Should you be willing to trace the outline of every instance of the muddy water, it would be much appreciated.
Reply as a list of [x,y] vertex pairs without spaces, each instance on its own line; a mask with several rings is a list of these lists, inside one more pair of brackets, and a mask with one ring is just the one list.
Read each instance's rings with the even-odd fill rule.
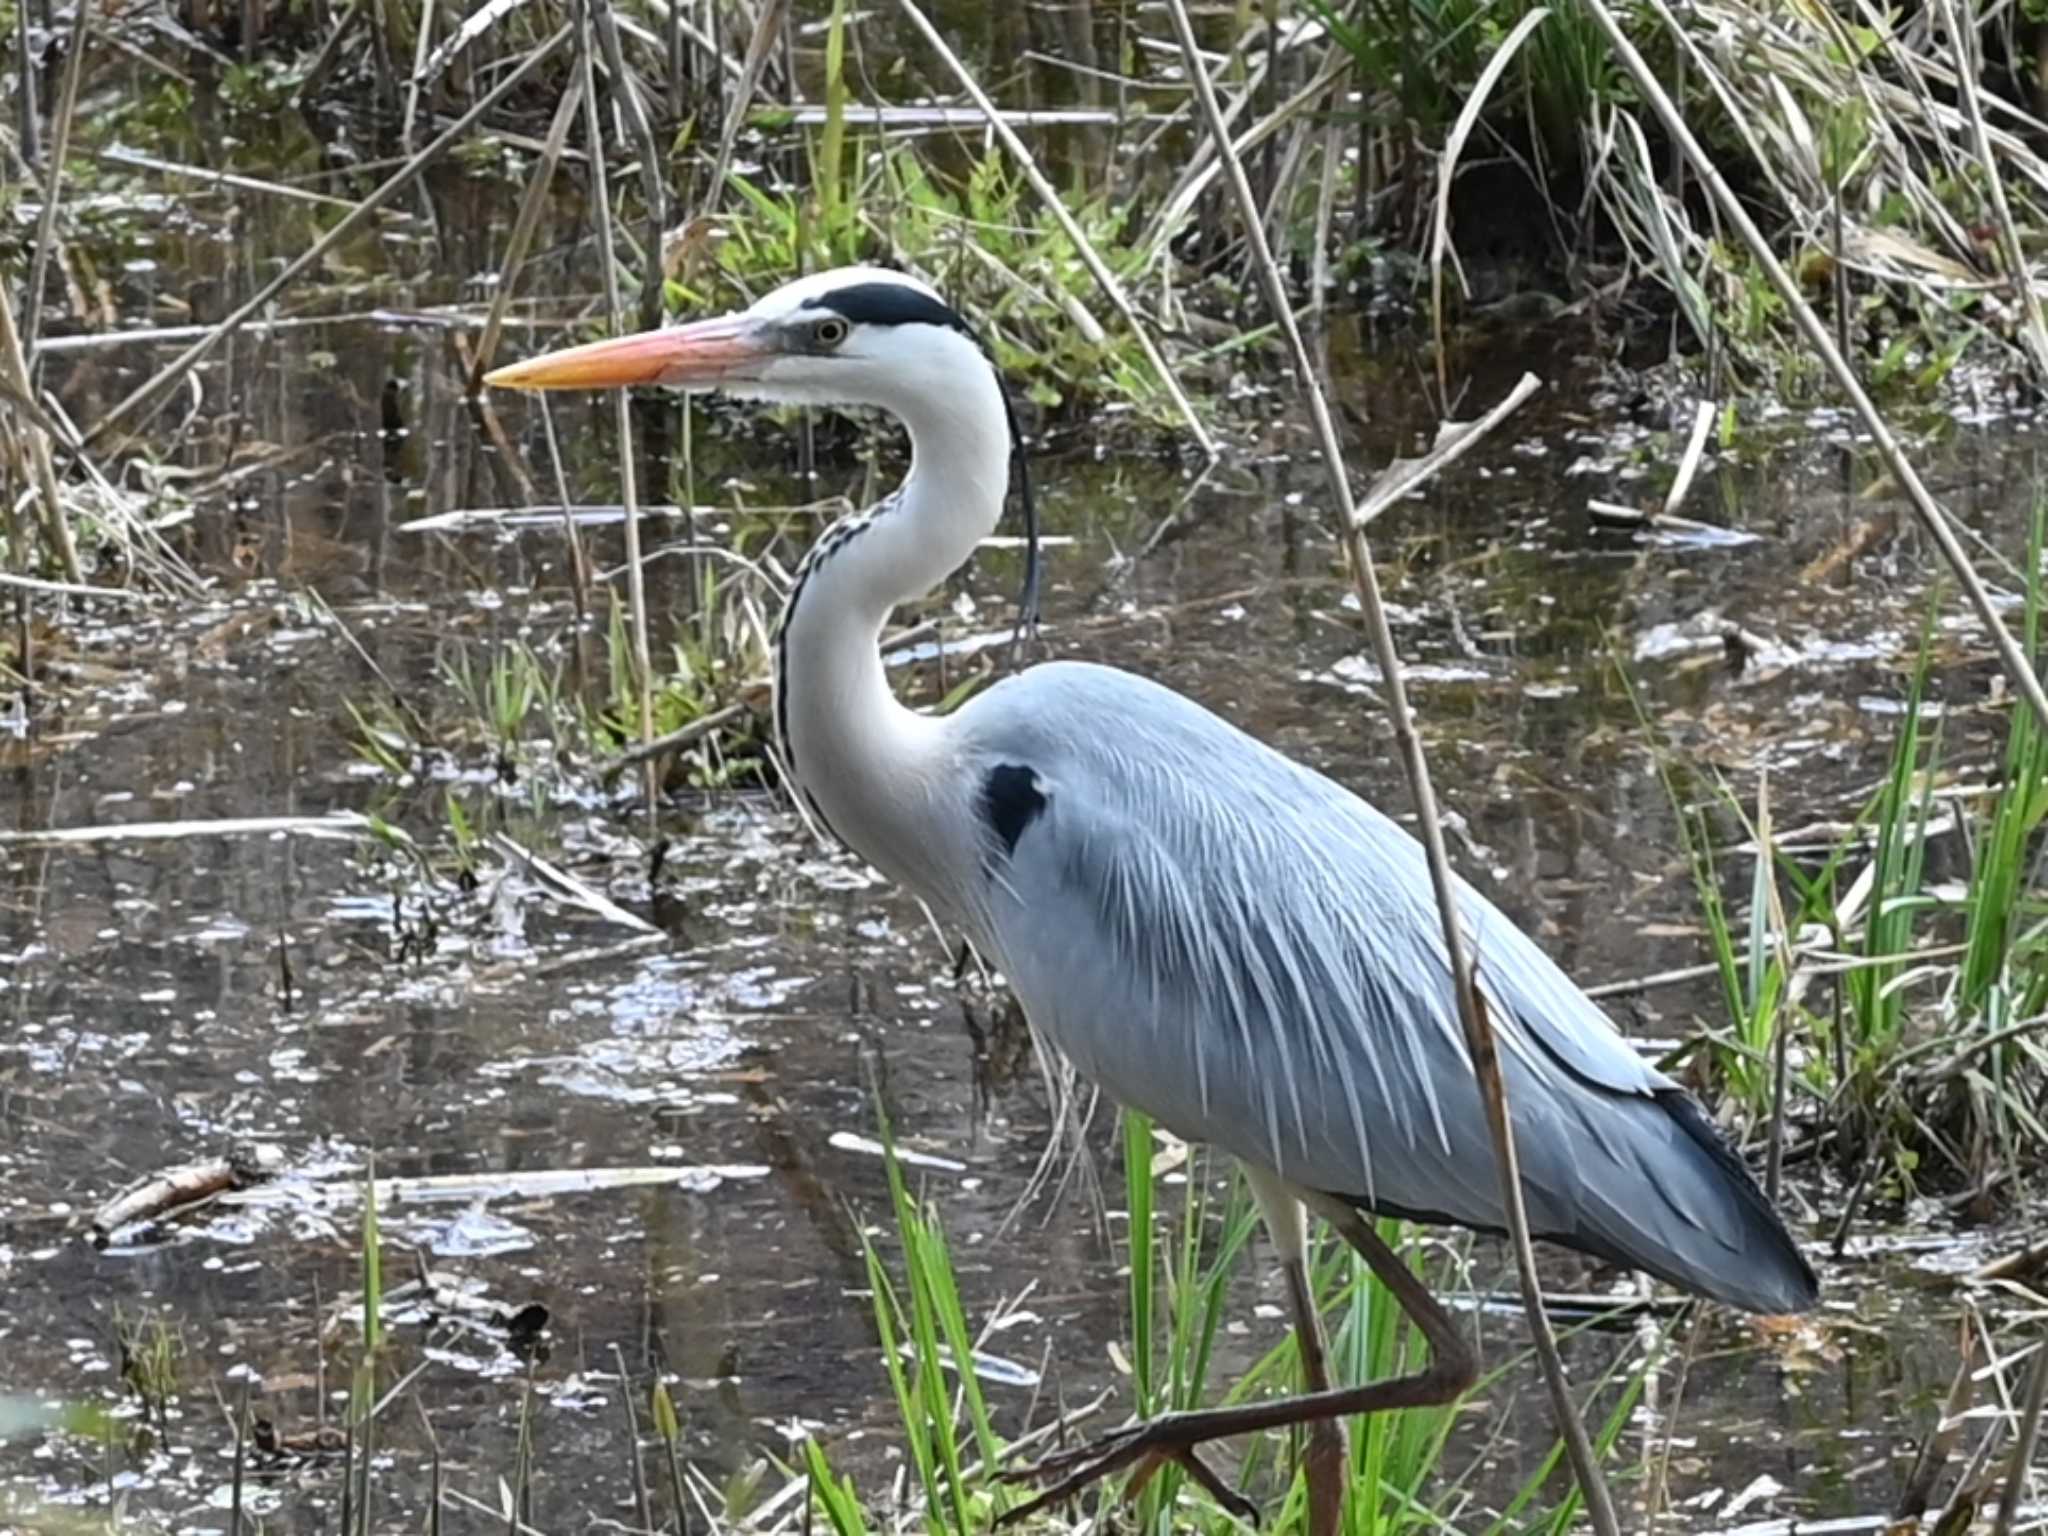
[[[659,816],[669,849],[655,886],[626,792],[611,805],[548,804],[521,823],[581,878],[665,930],[650,943],[487,858],[478,891],[423,885],[409,860],[367,840],[263,834],[1,850],[0,975],[0,1392],[120,1405],[120,1335],[167,1330],[179,1378],[166,1441],[21,1440],[0,1449],[0,1489],[99,1512],[110,1495],[177,1527],[224,1528],[227,1398],[251,1375],[257,1409],[289,1433],[334,1413],[356,1337],[336,1305],[357,1287],[357,1216],[342,1190],[371,1160],[384,1178],[673,1167],[663,1185],[400,1203],[383,1211],[388,1286],[430,1265],[552,1319],[534,1383],[544,1466],[530,1520],[544,1532],[630,1514],[616,1373],[622,1360],[640,1407],[657,1372],[677,1395],[688,1457],[715,1485],[814,1432],[880,1496],[895,1462],[856,1229],[883,1216],[871,1101],[877,1084],[950,1229],[971,1312],[1029,1293],[987,1347],[1009,1365],[994,1401],[1010,1428],[1116,1382],[1122,1280],[1082,1188],[1013,1216],[1050,1133],[1039,1080],[910,905],[756,791],[681,794]],[[1470,358],[1472,399],[1494,399],[1526,363],[1554,386],[1505,439],[1374,528],[1462,865],[1588,984],[1684,966],[1700,956],[1673,818],[1612,659],[1624,656],[1656,727],[1682,756],[1750,794],[1767,767],[1780,826],[1849,816],[1883,761],[1932,572],[1925,545],[1836,416],[1757,421],[1710,462],[1685,511],[1742,539],[1651,543],[1590,528],[1588,499],[1655,503],[1689,412],[1611,388],[1587,358],[1501,335]],[[233,347],[205,378],[246,423],[235,439],[188,437],[170,462],[247,471],[207,478],[179,541],[212,586],[186,602],[65,614],[44,639],[54,687],[36,731],[1,742],[10,829],[375,809],[429,844],[447,831],[435,787],[491,778],[491,751],[472,742],[399,787],[362,761],[350,712],[390,683],[425,715],[448,717],[447,665],[517,641],[561,659],[573,618],[555,529],[417,534],[407,520],[520,499],[520,481],[471,426],[441,331],[388,321]],[[1078,435],[1053,436],[1039,461],[1051,555],[1047,653],[1110,660],[1160,677],[1398,811],[1406,803],[1334,551],[1322,488],[1282,415],[1251,404],[1231,459],[1198,483],[1183,465]],[[1633,1429],[1639,1463],[1666,1443],[1677,1528],[1884,1509],[1953,1365],[1952,1301],[1919,1260],[1874,1237],[1867,1257],[1835,1268],[1822,1320],[1784,1337],[1716,1317]],[[448,1485],[492,1505],[515,1444],[522,1361],[502,1338],[439,1312],[400,1325],[393,1351],[444,1445]],[[289,1199],[216,1206],[188,1224],[94,1248],[81,1224],[120,1185],[242,1137],[280,1146],[292,1165]],[[2022,549],[2037,440],[2011,421],[1954,436],[1934,467],[1948,504],[1999,550]],[[1417,446],[1428,426],[1405,366],[1360,363],[1377,339],[1345,336],[1336,352],[1362,467]],[[794,502],[794,430],[700,425],[699,501]],[[1517,1371],[1474,1412],[1475,1509],[1513,1487],[1544,1455],[1534,1387]],[[1984,645],[1949,602],[1941,683],[1956,753],[1987,750]],[[380,1430],[379,1508],[417,1520],[427,1467],[416,1414]],[[1017,561],[995,552],[937,607],[956,636],[1003,623]],[[1259,1270],[1236,1291],[1225,1365],[1243,1364],[1279,1337],[1278,1288]],[[136,347],[67,360],[53,382],[71,399],[110,398],[166,352]],[[340,1479],[320,1468],[275,1475],[255,1497],[295,1528],[333,1517]],[[1632,1031],[1671,1039],[1717,1010],[1710,991],[1678,986],[1619,1006]],[[609,496],[609,416],[571,407],[560,420],[582,496]],[[856,494],[870,480],[845,436],[820,429],[818,492]],[[1805,1232],[1826,1230],[1841,1194],[1817,1174],[1791,1197]],[[1572,1368],[1589,1381],[1627,1344],[1596,1334],[1570,1343]],[[515,454],[544,477],[538,421],[506,407]],[[653,567],[662,612],[684,606],[683,559]],[[1489,1357],[1518,1350],[1519,1325],[1488,1314]],[[379,299],[401,310],[455,295],[403,284]],[[903,687],[934,698],[948,679],[911,661]],[[1563,1260],[1560,1288],[1605,1287],[1609,1278]],[[1108,1141],[1096,1137],[1111,1212],[1120,1204]],[[618,565],[616,533],[593,531],[597,563]],[[1480,1244],[1474,1274],[1493,1285],[1498,1255]]]

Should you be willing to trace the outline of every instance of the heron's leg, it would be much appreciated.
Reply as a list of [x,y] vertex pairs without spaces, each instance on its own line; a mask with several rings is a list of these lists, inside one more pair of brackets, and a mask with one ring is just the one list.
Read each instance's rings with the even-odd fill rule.
[[[1297,1188],[1265,1170],[1245,1165],[1246,1176],[1281,1261],[1307,1391],[1313,1395],[1331,1390],[1325,1335],[1308,1275],[1308,1234],[1304,1209]],[[1308,1499],[1308,1536],[1336,1536],[1348,1481],[1348,1448],[1342,1418],[1321,1418],[1308,1424],[1303,1462]]]
[[[1335,1536],[1340,1524],[1349,1471],[1347,1440],[1341,1417],[1325,1417],[1308,1423],[1305,1469],[1309,1509],[1308,1536]],[[1284,1265],[1307,1392],[1313,1396],[1331,1391],[1325,1336],[1309,1280],[1305,1256],[1290,1256]]]
[[1035,1500],[1004,1513],[997,1523],[1006,1524],[1069,1497],[1103,1477],[1140,1463],[1172,1458],[1210,1440],[1369,1413],[1452,1403],[1470,1387],[1476,1376],[1476,1362],[1457,1325],[1409,1267],[1380,1238],[1370,1222],[1354,1208],[1332,1196],[1310,1195],[1307,1202],[1357,1251],[1423,1334],[1430,1348],[1430,1362],[1422,1371],[1391,1380],[1226,1408],[1174,1413],[1114,1432],[1091,1446],[1054,1455],[1005,1477],[1058,1480]]

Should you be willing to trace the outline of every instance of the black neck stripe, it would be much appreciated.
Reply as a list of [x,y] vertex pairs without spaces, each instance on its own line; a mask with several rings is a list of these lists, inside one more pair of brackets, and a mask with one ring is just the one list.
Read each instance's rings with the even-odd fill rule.
[[856,324],[894,325],[909,323],[925,323],[948,328],[973,336],[963,317],[942,302],[906,284],[884,281],[872,281],[847,285],[805,300],[802,309],[827,308]]

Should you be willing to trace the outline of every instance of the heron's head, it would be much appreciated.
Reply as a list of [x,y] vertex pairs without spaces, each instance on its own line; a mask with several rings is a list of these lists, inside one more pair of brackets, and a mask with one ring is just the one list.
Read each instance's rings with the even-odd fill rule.
[[522,389],[584,389],[647,385],[717,391],[745,398],[810,405],[873,405],[910,415],[921,404],[957,399],[963,390],[985,389],[994,368],[960,316],[926,284],[903,273],[872,267],[847,267],[807,276],[783,285],[740,312],[562,350],[497,369],[485,381],[495,386]]
[[873,267],[844,267],[793,280],[738,313],[573,347],[500,368],[485,377],[492,386],[532,390],[589,389],[659,385],[793,404],[877,406],[913,424],[923,420],[957,436],[968,423],[993,423],[995,432],[1013,444],[1028,547],[1023,610],[1027,626],[1036,623],[1039,559],[1036,514],[1015,415],[993,362],[960,316],[928,285],[904,273]]

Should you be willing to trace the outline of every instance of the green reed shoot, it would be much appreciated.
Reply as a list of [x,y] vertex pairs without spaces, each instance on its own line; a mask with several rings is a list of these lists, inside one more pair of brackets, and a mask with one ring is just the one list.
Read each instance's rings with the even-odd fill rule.
[[819,203],[819,240],[834,261],[843,262],[852,259],[850,203],[843,173],[846,142],[846,110],[850,94],[845,70],[846,0],[833,0],[827,31],[825,52],[826,116],[820,137],[815,185]]
[[1153,1364],[1154,1338],[1154,1296],[1157,1260],[1153,1234],[1152,1122],[1144,1113],[1126,1109],[1122,1114],[1122,1140],[1127,1196],[1127,1237],[1129,1260],[1130,1358],[1134,1407],[1139,1417],[1151,1417],[1157,1410]]
[[[2028,915],[2039,916],[2040,904],[2026,896],[2040,884],[2029,878],[2040,862],[2036,836],[2048,811],[2048,736],[2030,710],[2014,708],[2004,754],[2001,790],[1978,837],[1967,906],[1970,919],[1959,987],[1959,1006],[1966,1012],[2025,1018],[2039,1011],[2042,991],[2048,988],[2048,967],[2037,967],[2031,975],[2015,978],[2011,965]],[[2033,574],[2027,585],[2021,641],[2028,656],[2040,656],[2041,578],[2048,502],[2038,503],[2031,526],[2026,569]]]
[[364,1361],[369,1362],[381,1345],[381,1250],[373,1152],[367,1160],[364,1182],[360,1242],[360,1271],[362,1286],[362,1344]]
[[839,1476],[832,1469],[824,1449],[816,1439],[805,1440],[804,1452],[810,1479],[810,1497],[836,1536],[867,1536],[870,1528],[852,1480]]
[[664,1381],[657,1374],[652,1388],[650,1410],[657,1434],[663,1445],[678,1534],[685,1532],[688,1526],[687,1504],[680,1457],[680,1425],[677,1413]]
[[[934,1214],[928,1212],[909,1194],[886,1115],[879,1115],[893,1209],[904,1258],[905,1288],[899,1293],[872,1242],[864,1233],[863,1245],[885,1365],[932,1519],[944,1526],[948,1512],[961,1536],[976,1529],[977,1506],[964,1477],[959,1412],[947,1385],[948,1368],[956,1375],[973,1442],[985,1466],[994,1466],[1001,1451],[975,1371],[974,1350],[943,1231]],[[908,1343],[912,1368],[905,1370],[898,1339]]]
[[[1002,1448],[974,1371],[971,1336],[941,1222],[908,1188],[885,1116],[881,1135],[902,1265],[899,1282],[870,1236],[863,1240],[879,1342],[908,1457],[924,1496],[924,1515],[932,1530],[977,1535],[1016,1494],[988,1480],[987,1469],[1003,1465]],[[1266,1261],[1252,1240],[1260,1218],[1239,1175],[1218,1209],[1201,1149],[1189,1150],[1178,1233],[1163,1239],[1154,1166],[1157,1144],[1147,1117],[1126,1113],[1121,1134],[1128,1214],[1131,1409],[1143,1415],[1203,1406],[1215,1345],[1234,1298],[1241,1303],[1246,1264]],[[1352,1470],[1346,1536],[1395,1536],[1460,1529],[1477,1461],[1454,1475],[1447,1463],[1458,1409],[1428,1409],[1351,1420]],[[1425,1345],[1398,1305],[1350,1248],[1325,1234],[1312,1252],[1311,1283],[1331,1332],[1331,1368],[1340,1383],[1385,1379],[1420,1368]],[[1242,1528],[1171,1465],[1157,1472],[1127,1514],[1133,1528],[1222,1536]],[[825,1448],[813,1440],[803,1449],[814,1510],[837,1536],[864,1536],[878,1526],[851,1481],[836,1474]],[[1588,1398],[1608,1404],[1598,1449],[1609,1455],[1641,1391],[1650,1360],[1627,1343]],[[1520,1487],[1487,1534],[1566,1529],[1573,1506],[1545,1504],[1546,1483],[1563,1453],[1554,1444],[1549,1458]],[[1226,1405],[1300,1389],[1300,1356],[1290,1331],[1215,1399]],[[1286,1437],[1275,1434],[1247,1440],[1238,1482],[1250,1491],[1266,1485]],[[1272,1530],[1298,1532],[1307,1511],[1303,1475],[1291,1470]],[[1527,1364],[1527,1351],[1498,1362],[1477,1390],[1490,1395]],[[1103,1517],[1121,1500],[1120,1479],[1109,1479],[1087,1496]],[[1380,1233],[1401,1250],[1403,1227],[1385,1220]],[[966,1468],[970,1447],[983,1468],[970,1482]],[[1405,1248],[1420,1272],[1419,1247]]]

